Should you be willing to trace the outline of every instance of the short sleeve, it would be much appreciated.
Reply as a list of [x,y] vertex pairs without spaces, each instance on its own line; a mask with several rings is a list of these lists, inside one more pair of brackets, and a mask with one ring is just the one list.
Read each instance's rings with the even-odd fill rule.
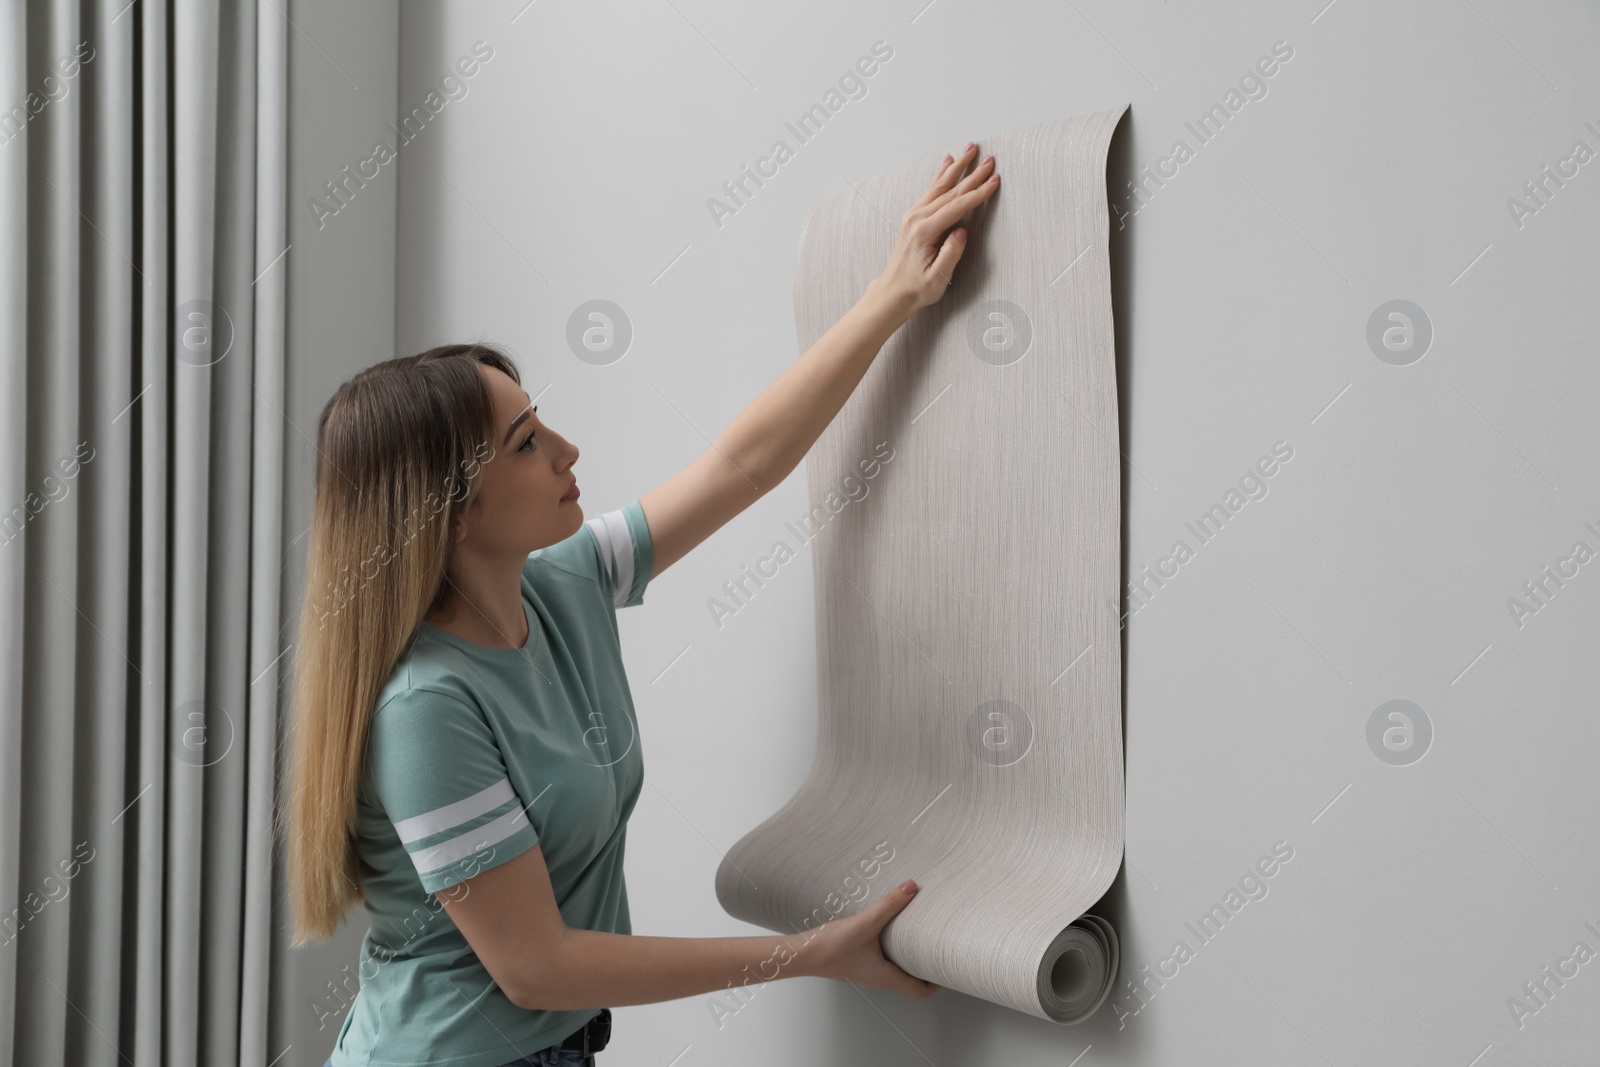
[[437,892],[511,859],[537,844],[540,838],[529,821],[523,800],[514,791],[500,750],[481,712],[457,697],[433,690],[410,688],[396,694],[378,708],[369,732],[368,761],[375,798],[390,819],[427,892]]
[[597,515],[585,522],[586,528],[593,534],[600,556],[602,586],[616,608],[640,604],[651,575],[653,560],[652,545],[648,525],[640,503],[635,499],[619,509]]

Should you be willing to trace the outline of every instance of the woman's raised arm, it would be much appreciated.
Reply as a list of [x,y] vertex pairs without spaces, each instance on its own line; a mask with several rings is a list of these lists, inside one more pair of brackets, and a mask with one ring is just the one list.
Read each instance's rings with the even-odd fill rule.
[[966,233],[956,223],[999,189],[992,156],[986,158],[968,175],[961,177],[977,149],[971,144],[957,158],[947,156],[922,198],[902,215],[899,235],[887,265],[855,305],[735,417],[711,447],[686,468],[639,499],[651,532],[655,577],[788,476],[840,410],[888,338],[917,310],[942,296],[965,249]]

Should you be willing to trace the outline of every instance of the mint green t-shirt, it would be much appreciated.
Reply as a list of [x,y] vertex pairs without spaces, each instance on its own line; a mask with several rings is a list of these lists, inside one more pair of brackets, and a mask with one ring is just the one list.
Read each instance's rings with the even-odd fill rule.
[[626,824],[642,787],[643,768],[637,723],[620,651],[615,609],[641,603],[652,569],[651,539],[638,500],[587,520],[573,536],[528,556],[520,585],[530,636],[521,649],[488,647],[422,622],[381,691],[370,728],[358,807],[357,847],[370,926],[360,953],[359,986],[332,1053],[332,1067],[496,1067],[556,1044],[604,1006],[562,1012],[517,1008],[493,980],[434,894],[449,900],[471,887],[449,889],[540,844],[562,916],[570,927],[629,934],[631,927],[623,869]]

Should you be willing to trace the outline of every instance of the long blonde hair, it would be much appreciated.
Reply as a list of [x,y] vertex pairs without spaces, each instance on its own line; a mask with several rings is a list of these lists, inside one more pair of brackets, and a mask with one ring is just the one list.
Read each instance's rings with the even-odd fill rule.
[[289,802],[278,810],[277,832],[286,844],[288,891],[293,917],[292,946],[331,937],[349,908],[363,900],[354,836],[365,746],[377,696],[421,621],[445,595],[453,519],[474,502],[480,484],[477,473],[494,441],[492,399],[478,364],[498,369],[520,383],[516,365],[493,345],[468,343],[440,346],[413,356],[390,359],[365,369],[339,387],[323,409],[318,425],[314,504],[292,690]]

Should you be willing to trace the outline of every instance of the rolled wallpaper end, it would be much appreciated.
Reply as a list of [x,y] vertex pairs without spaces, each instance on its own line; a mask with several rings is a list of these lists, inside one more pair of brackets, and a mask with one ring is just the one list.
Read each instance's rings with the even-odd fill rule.
[[[968,218],[969,244],[948,292],[895,333],[807,458],[810,513],[803,533],[814,554],[819,709],[816,760],[796,796],[731,847],[716,875],[716,895],[727,913],[777,932],[794,934],[857,911],[909,877],[922,889],[881,935],[886,956],[912,975],[1042,1018],[1072,1024],[1099,1009],[1116,978],[1119,942],[1108,920],[1088,913],[1118,875],[1125,844],[1121,699],[1121,460],[1110,280],[1106,157],[1124,106],[1002,133],[979,143],[996,157],[1003,188]],[[812,208],[803,228],[795,285],[797,335],[803,352],[848,310],[889,259],[901,216],[925,191],[940,157],[929,156],[829,196]]]

